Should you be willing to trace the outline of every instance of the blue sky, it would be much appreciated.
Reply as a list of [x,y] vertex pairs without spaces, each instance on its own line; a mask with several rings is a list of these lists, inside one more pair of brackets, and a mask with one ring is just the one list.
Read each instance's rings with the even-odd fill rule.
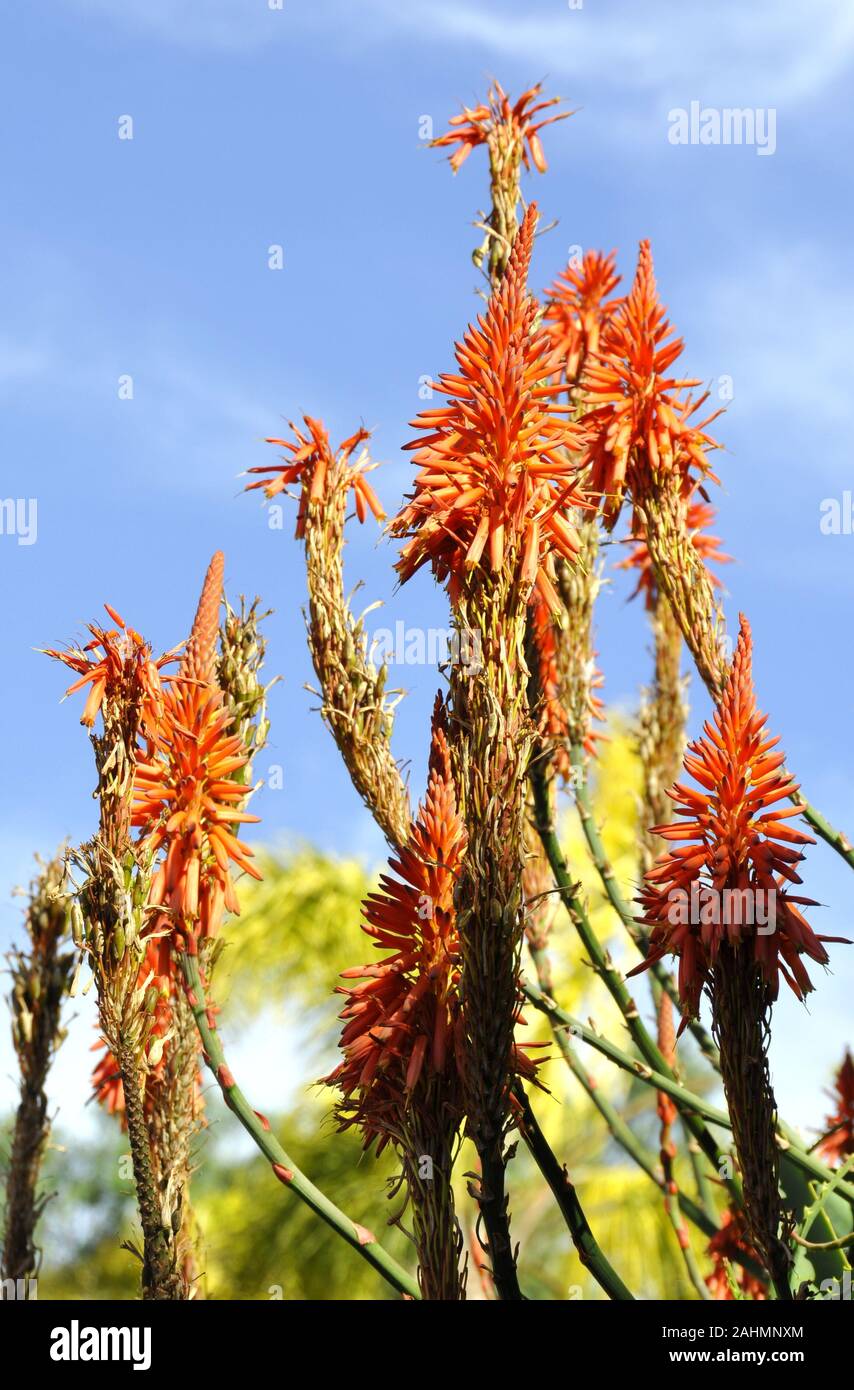
[[[854,831],[849,640],[854,536],[820,532],[820,503],[852,489],[850,369],[854,318],[850,174],[854,13],[846,0],[648,3],[452,0],[284,1],[281,11],[260,0],[52,0],[9,13],[0,64],[0,306],[0,498],[38,499],[37,543],[1,534],[4,780],[0,825],[0,933],[6,940],[20,913],[8,893],[29,875],[32,852],[91,831],[91,754],[72,705],[59,705],[63,675],[32,649],[70,638],[109,601],[162,649],[184,636],[210,552],[225,549],[229,593],[258,593],[278,611],[269,626],[270,670],[284,675],[273,696],[271,762],[283,765],[284,789],[258,795],[266,837],[301,835],[329,848],[381,858],[382,848],[302,687],[312,677],[303,645],[301,556],[289,532],[271,531],[256,499],[240,497],[239,472],[269,458],[263,438],[303,411],[322,416],[337,438],[364,422],[374,430],[375,483],[390,511],[407,485],[407,422],[419,408],[418,379],[450,366],[452,343],[476,308],[472,221],[486,200],[485,164],[475,155],[455,179],[438,153],[419,147],[419,120],[432,116],[437,134],[462,101],[479,96],[494,73],[513,94],[539,79],[580,111],[545,134],[550,173],[525,184],[554,228],[538,242],[532,282],[544,286],[562,266],[569,246],[618,247],[623,275],[631,275],[638,239],[651,236],[661,291],[687,344],[686,368],[706,382],[732,377],[734,400],[720,423],[720,532],[738,563],[727,568],[729,622],[742,607],[753,621],[759,694],[809,795],[832,819]],[[818,975],[809,1053],[801,1047],[802,1011],[782,1004],[774,1054],[781,1099],[815,1117],[815,1091],[851,1036],[848,1003],[854,956],[837,947],[835,976]],[[425,574],[396,595],[389,548],[369,526],[350,535],[349,575],[387,605],[374,624],[445,625],[446,605]],[[599,604],[599,645],[609,701],[631,709],[649,669],[645,624],[619,575]],[[692,103],[776,110],[776,153],[766,158],[748,146],[672,146],[667,113]],[[397,750],[420,789],[435,672],[410,666],[391,675],[409,690],[397,723]],[[852,877],[823,846],[810,853],[806,877],[823,930],[849,932]],[[270,245],[283,246],[284,269],[267,268]],[[119,117],[132,116],[134,140],[118,139]],[[693,689],[694,722],[708,712],[703,692]],[[133,400],[119,400],[119,377],[133,377]]]

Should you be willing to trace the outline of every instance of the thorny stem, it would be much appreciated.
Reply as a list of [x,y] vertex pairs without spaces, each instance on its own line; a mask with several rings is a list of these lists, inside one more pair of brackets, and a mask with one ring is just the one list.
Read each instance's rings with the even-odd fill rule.
[[541,1130],[522,1086],[517,1084],[514,1090],[515,1099],[521,1110],[520,1132],[556,1200],[565,1220],[582,1264],[613,1301],[634,1301],[634,1297],[623,1283],[598,1245],[566,1169],[559,1163]]
[[269,1162],[277,1179],[296,1194],[310,1209],[334,1230],[393,1287],[409,1298],[419,1300],[421,1296],[416,1280],[387,1253],[370,1231],[351,1220],[305,1176],[272,1133],[265,1118],[253,1109],[236,1083],[228,1066],[212,1013],[208,1008],[197,955],[184,951],[178,955],[189,1002],[203,1044],[205,1061],[216,1079],[224,1100]]
[[557,1026],[569,1030],[570,1034],[591,1046],[618,1066],[644,1083],[672,1097],[681,1113],[697,1115],[708,1123],[727,1129],[732,1128],[728,1114],[687,1089],[669,1070],[659,1070],[625,1051],[597,1031],[563,1009],[529,980],[524,980],[523,993],[534,1006],[553,1020]]
[[854,847],[847,836],[836,828],[808,801],[798,792],[792,799],[799,806],[804,817],[809,824],[824,841],[840,855],[850,867],[854,869]]

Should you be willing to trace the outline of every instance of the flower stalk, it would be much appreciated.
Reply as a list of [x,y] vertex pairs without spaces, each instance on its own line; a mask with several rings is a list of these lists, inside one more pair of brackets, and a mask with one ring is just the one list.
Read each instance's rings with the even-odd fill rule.
[[12,983],[9,1000],[12,1017],[12,1038],[20,1073],[20,1095],[13,1128],[6,1185],[5,1231],[0,1268],[3,1280],[26,1281],[36,1277],[40,1258],[35,1242],[35,1229],[48,1198],[38,1195],[39,1174],[51,1132],[46,1085],[53,1058],[64,1037],[60,1014],[71,983],[76,953],[70,946],[69,920],[70,901],[65,881],[65,864],[59,857],[41,865],[30,889],[25,916],[26,946],[14,948],[7,957]]

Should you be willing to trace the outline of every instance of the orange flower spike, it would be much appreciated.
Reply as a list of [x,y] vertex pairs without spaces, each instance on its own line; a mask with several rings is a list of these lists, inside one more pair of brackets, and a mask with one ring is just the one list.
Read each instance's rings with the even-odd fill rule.
[[579,268],[569,263],[545,292],[544,322],[554,345],[564,358],[564,374],[568,385],[579,383],[585,364],[598,353],[601,332],[620,301],[607,299],[621,280],[615,265],[615,253],[606,254],[587,250]]
[[582,436],[566,417],[569,409],[554,402],[562,387],[554,382],[563,362],[538,320],[538,307],[526,284],[537,214],[533,203],[525,215],[505,274],[491,298],[485,315],[470,327],[456,351],[459,373],[440,376],[438,387],[447,404],[420,414],[412,425],[422,433],[407,446],[420,470],[410,499],[392,523],[392,534],[409,538],[396,565],[403,582],[428,562],[441,583],[448,577],[453,598],[464,575],[482,563],[496,571],[511,552],[527,587],[534,581],[552,607],[556,602],[550,576],[553,552],[571,560],[578,551],[578,536],[563,515],[568,508],[589,505],[575,486],[576,467],[566,454],[580,446]]
[[367,481],[366,474],[374,465],[368,465],[366,450],[351,464],[350,459],[355,450],[370,439],[370,432],[362,428],[342,443],[334,454],[323,422],[305,415],[306,435],[292,423],[294,440],[270,438],[265,441],[283,448],[292,457],[283,463],[249,468],[249,474],[276,475],[269,479],[263,478],[246,486],[246,491],[263,488],[268,501],[294,484],[301,486],[296,533],[297,539],[304,536],[306,507],[324,499],[330,479],[353,491],[358,518],[363,523],[369,509],[378,521],[385,520],[385,514],[375,492]]
[[262,877],[252,862],[252,849],[235,836],[235,826],[260,819],[240,809],[248,790],[230,778],[249,761],[239,735],[230,732],[234,720],[214,682],[216,650],[224,564],[221,551],[211,559],[180,673],[163,701],[161,716],[145,755],[136,764],[132,823],[141,829],[143,841],[154,850],[166,853],[153,881],[150,902],[167,910],[157,924],[204,936],[213,935],[225,909],[239,914],[239,904],[231,882],[231,865],[256,878]]
[[512,104],[500,84],[496,80],[490,88],[486,102],[472,108],[464,107],[460,113],[450,119],[448,132],[428,142],[431,148],[452,148],[448,159],[455,174],[475,148],[486,143],[499,127],[505,127],[519,142],[522,162],[527,170],[533,165],[541,173],[546,173],[547,165],[539,133],[544,127],[573,115],[572,111],[558,112],[536,122],[536,116],[560,103],[560,97],[537,101],[543,88],[539,83],[523,94]]
[[365,898],[363,929],[381,949],[393,951],[381,961],[345,971],[342,978],[356,982],[338,988],[348,1001],[340,1017],[346,1022],[341,1039],[343,1062],[325,1081],[338,1087],[346,1097],[358,1096],[356,1112],[347,1123],[359,1123],[367,1146],[385,1132],[385,1123],[417,1085],[424,1071],[445,1075],[456,1060],[454,1045],[458,972],[458,949],[453,898],[458,866],[465,847],[465,830],[457,809],[442,705],[436,701],[427,794],[408,841],[389,865],[392,872],[381,876],[379,890]]
[[[803,858],[802,846],[816,842],[809,836],[785,823],[799,812],[797,805],[779,806],[797,792],[797,784],[784,768],[784,754],[771,751],[779,740],[767,737],[767,718],[757,710],[751,670],[752,645],[749,623],[742,615],[738,643],[731,670],[712,723],[706,722],[703,737],[690,745],[684,760],[685,769],[699,784],[700,790],[678,782],[669,792],[681,821],[651,829],[675,847],[664,853],[647,874],[639,900],[645,912],[641,920],[652,929],[650,955],[629,974],[637,974],[671,951],[679,956],[680,1001],[686,1017],[697,1016],[702,989],[709,979],[722,943],[750,948],[768,986],[770,998],[777,998],[780,974],[800,999],[813,988],[800,957],[805,954],[822,965],[830,961],[823,943],[846,939],[816,935],[799,909],[814,901],[790,893],[786,885],[802,882],[795,868]],[[775,930],[763,933],[742,914],[724,911],[698,912],[691,906],[710,890],[717,905],[724,890],[748,891],[755,904],[755,920],[766,913]]]
[[690,421],[707,397],[694,402],[682,393],[691,391],[698,381],[668,375],[683,350],[683,341],[674,335],[657,291],[649,241],[641,242],[636,276],[629,295],[619,303],[602,335],[597,357],[586,366],[584,389],[591,407],[581,421],[587,436],[585,459],[588,487],[602,498],[605,522],[610,530],[617,520],[626,489],[636,499],[643,496],[662,473],[674,473],[685,479],[691,466],[702,476],[716,481],[705,452],[719,446],[704,431],[721,412],[717,411],[697,425]]

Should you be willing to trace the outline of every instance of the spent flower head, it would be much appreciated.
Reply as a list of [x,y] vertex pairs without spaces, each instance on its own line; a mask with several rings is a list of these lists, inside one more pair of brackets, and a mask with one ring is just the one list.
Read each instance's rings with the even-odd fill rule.
[[546,171],[547,165],[539,133],[544,127],[575,114],[570,111],[557,112],[547,116],[542,115],[560,103],[560,97],[541,100],[542,84],[535,84],[513,103],[498,81],[493,81],[485,101],[473,107],[464,107],[460,113],[450,119],[448,131],[430,142],[432,148],[450,148],[449,162],[455,173],[476,147],[498,141],[510,144],[526,169],[535,168],[542,174]]
[[370,438],[369,430],[360,429],[333,450],[322,421],[304,416],[305,433],[291,422],[294,439],[268,438],[266,442],[283,448],[290,457],[277,464],[252,467],[247,471],[251,474],[272,475],[247,485],[246,491],[263,488],[268,501],[295,484],[301,486],[296,533],[297,538],[304,537],[307,506],[311,503],[322,501],[330,487],[352,488],[358,517],[363,523],[369,509],[378,520],[383,520],[385,513],[365,474],[376,466],[369,463],[367,451],[363,448],[352,463],[353,453]]

